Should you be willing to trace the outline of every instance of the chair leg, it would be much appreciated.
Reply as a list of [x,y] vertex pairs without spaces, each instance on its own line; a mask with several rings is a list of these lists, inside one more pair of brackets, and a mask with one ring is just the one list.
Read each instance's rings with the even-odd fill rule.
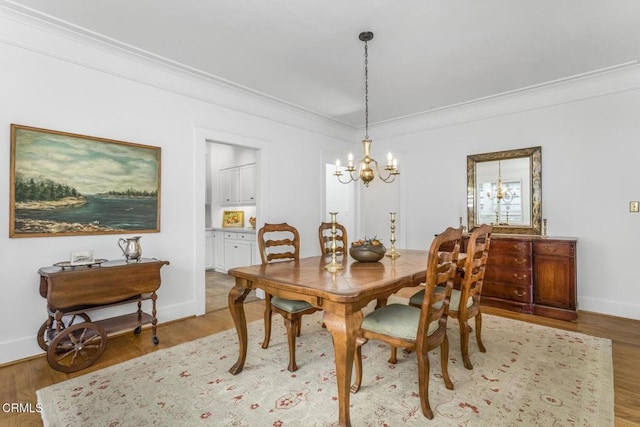
[[[301,333],[301,321],[300,321],[296,322],[296,337],[300,337]],[[298,319],[300,320],[300,318]]]
[[397,363],[397,347],[393,346],[391,348],[391,352],[390,357],[388,361],[388,363],[395,364]]
[[484,346],[482,342],[481,336],[482,322],[482,316],[480,311],[479,310],[477,314],[475,317],[475,322],[476,332],[475,330],[476,339],[480,352],[486,353],[486,349]]
[[445,385],[447,389],[452,390],[454,389],[453,383],[450,378],[448,371],[448,364],[449,346],[448,337],[449,336],[445,335],[441,344],[440,349],[441,362],[442,374]]
[[364,340],[357,339],[356,344],[355,355],[354,359],[355,375],[355,379],[353,384],[351,387],[351,393],[356,393],[359,389],[361,385],[363,372],[362,374],[363,367],[362,360],[362,345],[367,342]]
[[284,321],[287,332],[289,351],[289,361],[288,370],[291,372],[297,371],[297,367],[295,357],[295,352],[296,334],[299,329],[300,317],[294,317],[293,319],[285,318]]
[[474,368],[470,361],[469,354],[469,328],[466,320],[463,321],[459,321],[461,354],[462,352],[463,363],[466,369],[471,370]]
[[419,393],[423,415],[429,419],[433,419],[433,413],[430,407],[428,395],[429,380],[430,374],[430,366],[428,352],[416,351],[416,355],[418,360],[419,389]]
[[266,293],[265,300],[264,328],[265,332],[264,340],[262,344],[262,349],[267,349],[270,341],[271,329],[272,318],[271,295]]

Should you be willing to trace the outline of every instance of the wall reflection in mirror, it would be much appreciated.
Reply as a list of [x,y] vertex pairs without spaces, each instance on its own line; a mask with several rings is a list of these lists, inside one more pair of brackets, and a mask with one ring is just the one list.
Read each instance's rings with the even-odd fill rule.
[[468,186],[467,190],[469,231],[481,224],[493,224],[495,233],[526,234],[541,234],[541,147],[530,148],[472,155],[467,158],[468,172],[467,170]]

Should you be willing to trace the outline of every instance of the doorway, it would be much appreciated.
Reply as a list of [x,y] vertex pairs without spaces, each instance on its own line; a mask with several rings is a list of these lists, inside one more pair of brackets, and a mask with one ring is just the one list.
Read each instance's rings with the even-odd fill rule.
[[[239,245],[228,243],[242,233],[243,237],[251,240],[255,235],[255,230],[251,228],[249,219],[257,216],[257,174],[259,149],[216,141],[208,141],[206,145],[205,204],[205,313],[229,307],[227,299],[229,291],[235,284],[235,280],[227,275],[225,271],[237,265],[247,265],[255,263],[255,257],[251,249],[252,245],[250,241],[242,241],[243,250],[233,250]],[[240,218],[243,223],[224,229],[224,212],[230,211],[241,213],[236,219]],[[245,301],[256,299],[254,292]]]
[[328,222],[331,220],[329,212],[338,212],[336,219],[338,223],[342,224],[347,230],[348,238],[350,242],[354,241],[355,237],[359,235],[359,230],[356,230],[355,211],[356,186],[352,184],[344,184],[340,183],[334,174],[335,168],[335,164],[325,163],[325,197],[323,221]]

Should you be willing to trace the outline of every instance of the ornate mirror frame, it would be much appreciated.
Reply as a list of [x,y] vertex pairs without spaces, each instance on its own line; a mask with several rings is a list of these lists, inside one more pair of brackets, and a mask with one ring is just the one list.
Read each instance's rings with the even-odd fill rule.
[[523,204],[528,202],[529,221],[527,225],[494,224],[493,233],[512,234],[542,235],[541,204],[541,147],[531,147],[529,148],[519,149],[496,152],[471,155],[467,155],[467,207],[468,229],[470,231],[482,224],[478,224],[478,203],[479,191],[477,185],[477,167],[479,163],[488,162],[500,162],[511,159],[528,158],[529,171],[522,171],[521,181],[528,180],[528,185],[522,186],[530,188],[528,200],[526,200],[526,194],[522,195]]

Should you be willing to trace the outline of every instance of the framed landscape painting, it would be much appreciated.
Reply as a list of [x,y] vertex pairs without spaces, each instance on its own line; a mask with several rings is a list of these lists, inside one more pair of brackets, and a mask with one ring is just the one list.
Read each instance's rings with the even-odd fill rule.
[[160,196],[161,148],[157,147],[11,124],[10,191],[10,237],[30,237],[160,232]]

